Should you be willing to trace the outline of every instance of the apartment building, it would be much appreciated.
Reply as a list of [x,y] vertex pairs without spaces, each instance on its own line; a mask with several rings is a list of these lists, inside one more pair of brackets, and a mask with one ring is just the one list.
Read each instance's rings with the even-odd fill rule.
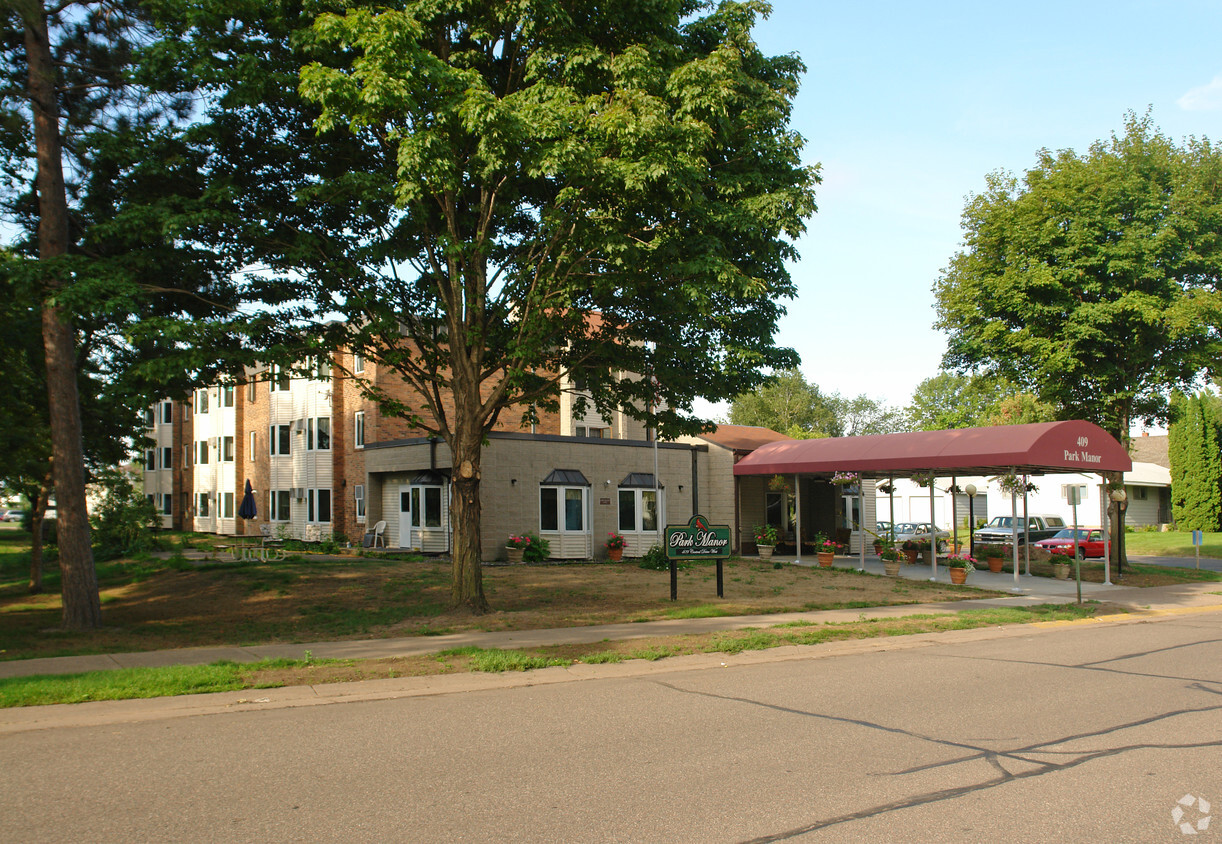
[[[363,397],[358,377],[411,404],[404,382],[357,356],[346,354],[336,367],[323,360],[291,372],[273,367],[247,371],[245,383],[198,388],[187,402],[159,402],[152,410],[149,434],[170,457],[145,463],[145,491],[156,498],[165,526],[229,535],[256,535],[266,523],[278,534],[312,541],[333,534],[355,542],[381,520],[387,545],[440,554],[450,551],[450,453],[444,442],[410,426],[404,418],[383,415],[379,406]],[[488,559],[504,558],[507,535],[533,530],[549,540],[554,558],[593,559],[606,556],[602,542],[612,530],[625,535],[630,556],[659,541],[665,523],[684,521],[711,499],[707,442],[653,443],[642,424],[617,411],[604,417],[591,409],[579,415],[574,404],[578,385],[567,384],[559,413],[546,413],[524,428],[513,413],[503,415],[484,450],[481,487],[483,548]],[[254,492],[258,514],[253,520],[237,516],[248,480]],[[734,511],[724,514],[702,511],[715,521],[728,522]]]

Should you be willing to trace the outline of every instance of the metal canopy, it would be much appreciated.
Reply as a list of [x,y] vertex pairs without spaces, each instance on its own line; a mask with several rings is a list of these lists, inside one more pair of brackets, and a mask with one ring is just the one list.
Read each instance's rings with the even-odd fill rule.
[[1029,474],[1077,472],[1131,471],[1132,460],[1117,440],[1099,426],[1084,420],[837,438],[780,441],[764,444],[734,465],[734,475],[831,474],[838,471],[854,471],[866,477],[882,477],[909,472],[928,472],[941,475],[983,475],[1008,473]]
[[582,472],[578,470],[564,469],[554,469],[545,479],[540,482],[541,485],[572,486],[589,486],[591,485]]

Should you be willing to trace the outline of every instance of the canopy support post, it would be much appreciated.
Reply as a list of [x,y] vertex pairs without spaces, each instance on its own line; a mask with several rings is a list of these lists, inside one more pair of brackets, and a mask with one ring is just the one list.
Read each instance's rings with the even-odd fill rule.
[[935,514],[935,502],[936,482],[931,471],[929,478],[930,514],[930,562],[931,566],[930,577],[930,581],[936,581],[937,571],[937,532]]
[[1110,526],[1108,522],[1108,485],[1106,475],[1100,472],[1100,521],[1103,531],[1104,545],[1105,585],[1113,585],[1110,579]]
[[1030,576],[1030,550],[1028,495],[1029,476],[1023,475],[1023,501],[1024,523],[1024,560],[1025,558],[1024,573],[1026,576]]
[[801,564],[802,522],[801,491],[800,486],[800,475],[794,474],[795,494],[795,541],[796,545],[795,554],[795,564]]
[[[1021,591],[1019,583],[1020,574],[1019,563],[1017,519],[1017,489],[1011,484],[1012,522],[1011,532],[1012,534],[1012,560],[1014,576],[1014,586],[1012,591],[1017,592]],[[1010,478],[1017,478],[1016,470],[1012,468]]]

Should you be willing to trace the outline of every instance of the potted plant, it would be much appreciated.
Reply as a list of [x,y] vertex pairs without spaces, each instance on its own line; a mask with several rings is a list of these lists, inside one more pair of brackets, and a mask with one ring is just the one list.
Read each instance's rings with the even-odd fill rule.
[[835,554],[842,550],[842,546],[838,543],[819,533],[815,539],[816,554],[819,566],[824,567],[831,567],[833,563]]
[[901,547],[907,562],[914,565],[917,562],[918,550],[917,542],[910,540],[906,540]]
[[975,549],[978,556],[986,560],[990,572],[999,573],[1003,570],[1005,549],[1002,545],[983,543],[978,543]]
[[975,570],[975,558],[967,554],[953,554],[946,557],[946,562],[952,583],[957,584],[962,584],[966,581],[968,574]]
[[615,532],[608,532],[608,538],[604,543],[608,553],[608,558],[614,562],[621,562],[626,542],[625,537]]
[[757,552],[761,560],[766,561],[770,559],[774,551],[778,538],[777,530],[775,526],[768,524],[756,525],[753,530],[755,540],[757,547]]
[[892,545],[888,543],[883,549],[880,555],[883,561],[886,575],[891,576],[898,576],[901,564],[901,552]]
[[1070,558],[1059,554],[1054,554],[1049,559],[1055,578],[1064,580],[1069,578],[1070,564]]
[[917,539],[913,541],[916,548],[918,558],[923,563],[928,563],[930,558],[931,544],[930,540],[926,539]]
[[519,564],[523,563],[526,550],[531,545],[531,537],[527,534],[521,535],[510,535],[506,545],[509,564]]

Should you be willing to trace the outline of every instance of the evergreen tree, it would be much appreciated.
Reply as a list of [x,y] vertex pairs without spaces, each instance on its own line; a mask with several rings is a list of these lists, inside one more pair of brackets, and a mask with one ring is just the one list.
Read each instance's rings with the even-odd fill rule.
[[1176,417],[1169,430],[1169,453],[1171,465],[1173,517],[1180,528],[1189,530],[1218,531],[1222,523],[1222,456],[1219,452],[1220,422],[1213,397],[1201,394],[1187,398],[1174,396],[1172,406]]

